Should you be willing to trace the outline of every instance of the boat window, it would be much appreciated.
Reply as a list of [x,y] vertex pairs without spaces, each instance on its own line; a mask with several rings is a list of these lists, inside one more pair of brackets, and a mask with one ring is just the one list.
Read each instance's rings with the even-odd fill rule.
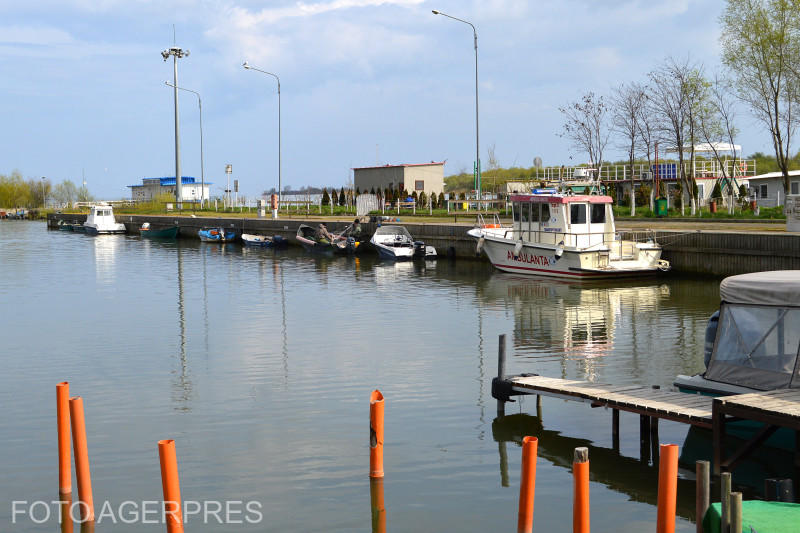
[[591,223],[605,223],[606,217],[606,204],[591,204]]
[[550,218],[550,211],[549,204],[541,204],[541,213],[540,220],[543,222],[548,222]]
[[514,203],[512,206],[512,210],[513,218],[514,222],[519,222],[520,220],[521,203]]
[[521,206],[521,221],[526,224],[529,220],[530,204],[528,203],[522,203]]
[[586,204],[571,204],[570,209],[570,220],[571,224],[586,224]]
[[[794,375],[800,342],[800,309],[749,305],[723,304],[720,315],[717,338],[706,375],[708,379],[745,386],[761,390],[767,390],[789,386]],[[796,376],[792,386],[800,387],[800,380]]]
[[531,219],[530,217],[531,222],[536,222],[538,223],[540,219],[540,204],[531,204]]

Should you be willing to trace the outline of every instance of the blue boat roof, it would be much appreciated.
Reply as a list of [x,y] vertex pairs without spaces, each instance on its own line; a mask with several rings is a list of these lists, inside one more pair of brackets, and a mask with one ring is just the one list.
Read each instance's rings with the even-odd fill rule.
[[[167,176],[169,177],[147,178],[143,178],[143,182],[143,183],[139,184],[129,185],[126,187],[142,187],[146,184],[144,182],[157,179],[159,180],[161,186],[173,186],[176,184],[176,180],[174,176]],[[197,184],[201,182],[198,178],[190,176],[182,176],[182,184]],[[213,182],[205,181],[205,185],[209,185],[213,184]]]

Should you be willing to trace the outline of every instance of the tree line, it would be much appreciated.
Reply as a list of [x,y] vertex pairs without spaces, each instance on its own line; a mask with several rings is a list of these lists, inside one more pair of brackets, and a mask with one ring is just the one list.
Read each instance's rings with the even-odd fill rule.
[[26,208],[30,209],[46,207],[44,205],[53,205],[59,207],[71,206],[75,202],[89,202],[94,200],[85,185],[78,188],[71,180],[65,180],[54,185],[48,178],[36,179],[24,179],[18,171],[14,171],[9,175],[0,175],[0,207],[13,208]]

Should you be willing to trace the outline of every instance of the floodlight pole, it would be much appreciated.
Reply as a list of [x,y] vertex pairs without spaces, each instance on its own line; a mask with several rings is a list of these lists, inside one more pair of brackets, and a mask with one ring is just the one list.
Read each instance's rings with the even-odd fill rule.
[[[201,184],[200,207],[202,210],[204,202],[204,167],[203,144],[202,108],[201,96],[199,92],[186,88],[178,87],[176,88],[182,90],[195,94],[198,98],[199,114],[200,140],[200,153],[201,175]],[[176,86],[166,80],[165,85],[172,87],[176,87]]]
[[173,85],[174,91],[174,110],[175,132],[175,149],[176,199],[179,209],[182,209],[182,184],[180,162],[179,120],[178,95],[178,77],[177,59],[190,56],[189,50],[184,50],[178,47],[173,46],[168,49],[160,52],[165,62],[172,55],[174,63],[174,81]]

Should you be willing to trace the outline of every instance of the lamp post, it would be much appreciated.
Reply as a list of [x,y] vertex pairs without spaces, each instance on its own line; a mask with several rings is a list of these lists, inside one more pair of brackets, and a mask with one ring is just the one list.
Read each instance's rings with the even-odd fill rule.
[[474,25],[467,21],[433,9],[432,13],[436,15],[441,15],[446,17],[469,25],[473,29],[475,57],[475,102],[476,142],[476,160],[475,164],[478,200],[481,200],[481,172],[480,163],[479,140],[479,117],[478,94],[478,41],[476,29]]
[[168,49],[160,52],[165,62],[172,55],[174,62],[174,80],[173,84],[174,92],[174,111],[175,133],[175,145],[176,189],[176,200],[179,209],[182,208],[182,188],[180,162],[179,122],[178,99],[177,59],[190,56],[189,50],[184,50],[178,47],[173,46]]
[[204,168],[203,145],[202,109],[202,105],[201,96],[199,92],[187,88],[177,87],[168,81],[164,83],[171,87],[190,92],[196,95],[198,99],[199,113],[200,139],[200,153],[201,175],[201,184],[200,207],[203,208],[204,200]]
[[282,200],[281,175],[281,101],[280,80],[278,75],[249,65],[246,60],[243,64],[244,69],[253,70],[268,75],[273,76],[277,82],[278,106],[278,197],[279,205]]

